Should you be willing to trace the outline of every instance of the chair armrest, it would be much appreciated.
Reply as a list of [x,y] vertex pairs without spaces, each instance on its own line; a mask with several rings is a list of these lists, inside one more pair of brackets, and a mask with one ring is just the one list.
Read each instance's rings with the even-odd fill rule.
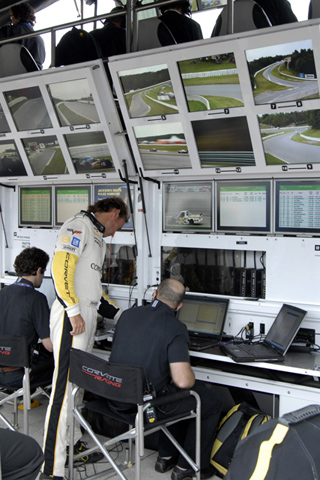
[[163,395],[149,401],[147,403],[155,407],[165,404],[169,404],[183,399],[191,395],[191,390],[182,390],[177,392],[166,395]]

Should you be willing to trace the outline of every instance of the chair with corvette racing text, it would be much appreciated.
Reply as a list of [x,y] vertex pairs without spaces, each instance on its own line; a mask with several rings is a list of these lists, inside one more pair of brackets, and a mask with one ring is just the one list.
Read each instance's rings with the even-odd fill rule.
[[[81,455],[73,456],[74,434],[74,420],[76,419],[94,441],[95,446],[86,451],[86,455],[100,450],[112,467],[107,470],[99,473],[99,477],[108,472],[114,470],[122,480],[128,480],[123,471],[125,465],[118,465],[108,451],[117,443],[128,440],[129,448],[129,464],[130,464],[133,440],[135,444],[135,479],[139,480],[141,469],[140,460],[144,453],[144,437],[160,430],[166,435],[195,471],[194,476],[200,480],[200,399],[197,393],[190,390],[185,390],[172,394],[145,401],[143,389],[144,381],[144,373],[142,368],[138,367],[110,363],[94,355],[72,348],[70,352],[70,368],[69,381],[74,384],[71,397],[69,452],[69,480],[74,480],[74,471],[73,464]],[[84,412],[91,409],[96,415],[101,414],[127,425],[128,429],[124,432],[104,442],[100,440],[84,416]],[[196,423],[195,435],[196,455],[195,462],[189,456],[168,430],[169,425],[192,418]],[[180,415],[170,415],[164,420],[158,420],[148,414],[152,408],[180,400],[191,395],[196,398],[196,409]],[[134,425],[110,407],[107,400],[121,402],[131,407],[134,403],[137,411],[135,415]],[[79,403],[77,395],[80,388],[92,393],[96,394],[97,398]],[[81,478],[97,478],[95,475]]]

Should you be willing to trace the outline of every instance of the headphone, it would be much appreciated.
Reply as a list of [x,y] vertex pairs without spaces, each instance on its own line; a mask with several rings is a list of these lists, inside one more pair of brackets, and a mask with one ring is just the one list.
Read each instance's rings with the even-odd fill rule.
[[191,15],[192,9],[192,0],[181,0],[183,1],[178,1],[175,3],[169,4],[162,6],[159,7],[161,14],[163,14],[163,13],[171,8],[181,8],[181,12],[185,15]]
[[89,218],[94,225],[99,231],[99,232],[104,233],[105,229],[105,228],[95,217],[95,216],[90,213],[83,210],[81,210],[81,214],[82,213]]

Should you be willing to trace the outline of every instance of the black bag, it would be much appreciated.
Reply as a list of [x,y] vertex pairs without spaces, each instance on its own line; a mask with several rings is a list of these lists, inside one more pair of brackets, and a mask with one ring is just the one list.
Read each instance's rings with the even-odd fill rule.
[[319,452],[320,438],[320,405],[311,405],[276,419],[272,419],[247,438],[240,442],[235,452],[234,459],[224,480],[318,480],[320,476],[320,456]]
[[214,442],[211,457],[211,463],[223,477],[226,474],[232,461],[234,452],[238,443],[239,442],[253,432],[263,423],[269,420],[270,417],[266,414],[244,402],[233,407],[220,422],[216,438]]
[[63,35],[55,50],[55,62],[54,66],[68,65],[83,62],[94,60],[102,57],[101,51],[99,46],[91,34],[84,30],[73,27],[72,30]]

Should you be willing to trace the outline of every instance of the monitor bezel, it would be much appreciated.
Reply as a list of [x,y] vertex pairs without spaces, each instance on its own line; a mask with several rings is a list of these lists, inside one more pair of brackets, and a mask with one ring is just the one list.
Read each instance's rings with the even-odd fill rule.
[[[78,189],[85,190],[88,194],[88,201],[87,208],[90,204],[92,195],[91,189],[91,185],[87,184],[72,184],[68,185],[57,185],[55,186],[53,194],[54,198],[54,227],[60,228],[66,220],[72,216],[72,214],[67,214],[67,218],[63,221],[61,223],[57,217],[58,215],[58,209],[57,207],[59,191],[66,191],[70,190],[70,191],[74,190],[75,193]],[[79,211],[73,214],[74,215],[79,212]]]
[[[51,185],[46,186],[34,185],[35,186],[25,185],[19,186],[18,205],[18,224],[19,228],[35,228],[39,227],[48,228],[53,228],[53,213],[52,209],[53,203],[53,189]],[[42,221],[30,221],[30,222],[22,220],[22,196],[24,191],[34,191],[32,190],[41,191],[50,191],[50,206],[49,210],[50,218],[48,222]]]

